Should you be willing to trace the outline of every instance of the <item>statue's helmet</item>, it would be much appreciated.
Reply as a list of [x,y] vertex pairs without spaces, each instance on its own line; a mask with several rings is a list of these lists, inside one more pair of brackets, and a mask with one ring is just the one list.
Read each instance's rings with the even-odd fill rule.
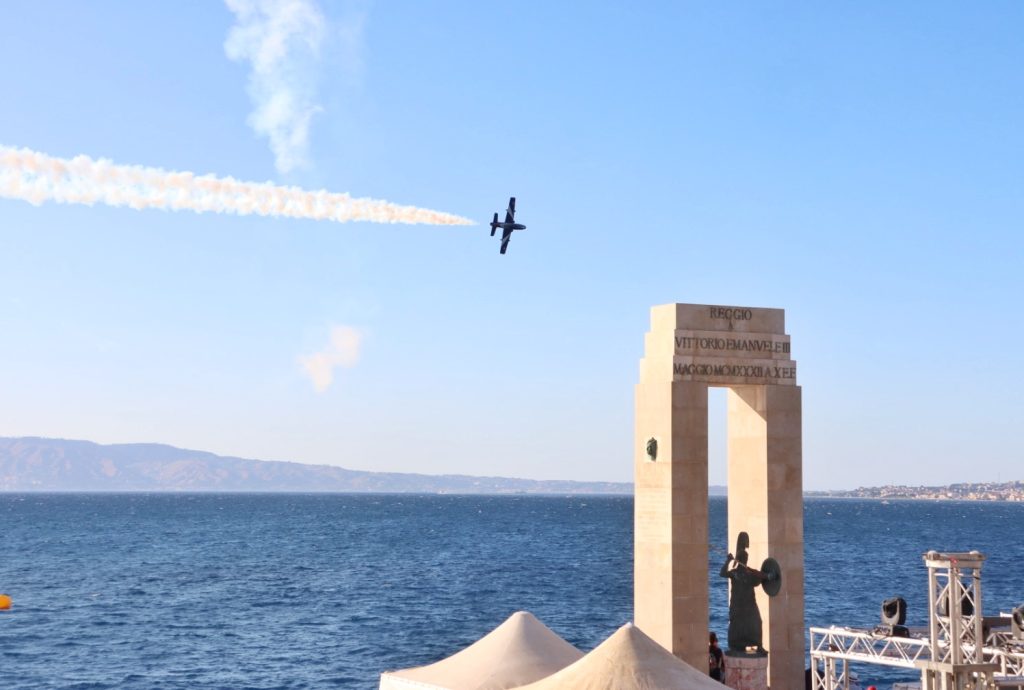
[[750,543],[748,532],[740,532],[737,538],[736,552],[735,556],[736,560],[742,564],[746,565],[748,561],[748,550]]

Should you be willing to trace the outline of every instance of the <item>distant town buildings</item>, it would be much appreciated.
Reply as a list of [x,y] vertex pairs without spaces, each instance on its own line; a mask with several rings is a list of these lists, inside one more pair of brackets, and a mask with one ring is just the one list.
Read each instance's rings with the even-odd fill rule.
[[808,496],[851,498],[896,499],[942,500],[1003,501],[1024,502],[1024,481],[1004,482],[958,483],[943,487],[907,486],[899,486],[863,487],[852,490],[807,492]]

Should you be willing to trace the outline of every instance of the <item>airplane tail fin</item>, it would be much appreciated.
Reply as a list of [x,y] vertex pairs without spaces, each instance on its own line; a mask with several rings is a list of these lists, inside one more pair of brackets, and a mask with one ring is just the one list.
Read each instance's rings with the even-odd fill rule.
[[498,213],[495,211],[491,225],[491,236],[493,237],[497,228],[498,218]]

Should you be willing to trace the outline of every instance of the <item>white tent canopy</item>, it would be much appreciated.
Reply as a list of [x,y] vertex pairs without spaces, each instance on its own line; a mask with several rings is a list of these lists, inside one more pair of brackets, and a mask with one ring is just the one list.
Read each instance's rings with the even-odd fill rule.
[[627,623],[582,659],[546,678],[525,686],[521,690],[722,690],[723,686],[708,675],[706,671],[700,671],[676,657],[632,624]]
[[517,612],[486,636],[456,654],[430,665],[381,674],[380,690],[442,689],[447,690],[502,690],[527,684],[548,676],[583,657],[583,653],[561,638],[528,612]]

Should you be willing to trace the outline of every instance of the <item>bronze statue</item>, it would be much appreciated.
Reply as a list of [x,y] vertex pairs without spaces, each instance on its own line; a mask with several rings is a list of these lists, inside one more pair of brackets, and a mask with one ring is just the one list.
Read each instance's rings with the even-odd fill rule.
[[[762,643],[762,621],[755,597],[755,588],[765,582],[776,583],[780,576],[770,572],[766,573],[752,568],[747,565],[748,558],[749,536],[746,532],[740,532],[737,539],[736,557],[730,552],[719,574],[732,582],[729,607],[728,652],[731,656],[763,656],[767,654]],[[751,647],[756,649],[753,653],[746,651]]]

